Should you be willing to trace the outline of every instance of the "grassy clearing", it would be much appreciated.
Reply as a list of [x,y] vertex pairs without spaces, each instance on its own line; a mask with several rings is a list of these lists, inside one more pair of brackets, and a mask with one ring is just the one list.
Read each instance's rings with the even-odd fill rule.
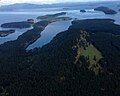
[[84,42],[85,46],[84,44],[84,48],[83,46],[80,47],[78,42],[77,47],[78,51],[77,49],[77,54],[75,62],[76,64],[78,60],[79,61],[80,56],[82,56],[86,57],[86,58],[90,63],[89,67],[87,68],[95,72],[96,76],[98,74],[101,69],[101,67],[99,63],[98,63],[101,58],[102,60],[102,56],[101,52],[98,51],[92,44],[88,44],[86,40],[85,41],[85,37],[84,40],[82,36],[81,40],[78,41],[80,42]]
[[[102,57],[102,54],[91,44],[87,47],[85,48],[87,49],[81,48],[77,49],[81,52],[79,53],[84,56],[89,58],[90,62],[90,63],[94,63],[99,61]],[[96,58],[96,60],[94,60],[94,55]]]

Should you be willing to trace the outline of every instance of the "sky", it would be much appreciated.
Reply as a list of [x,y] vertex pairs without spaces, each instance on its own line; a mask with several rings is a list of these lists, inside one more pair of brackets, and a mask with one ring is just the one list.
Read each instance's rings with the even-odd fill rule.
[[47,3],[51,4],[52,3],[57,3],[70,2],[81,2],[85,1],[83,2],[92,1],[116,1],[114,0],[0,0],[0,4],[7,4],[20,3],[35,3],[40,4]]

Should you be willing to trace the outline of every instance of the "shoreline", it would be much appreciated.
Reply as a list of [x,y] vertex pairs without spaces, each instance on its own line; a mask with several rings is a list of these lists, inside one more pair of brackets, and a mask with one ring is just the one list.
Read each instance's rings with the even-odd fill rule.
[[15,33],[15,30],[0,30],[0,37],[5,37],[13,33]]

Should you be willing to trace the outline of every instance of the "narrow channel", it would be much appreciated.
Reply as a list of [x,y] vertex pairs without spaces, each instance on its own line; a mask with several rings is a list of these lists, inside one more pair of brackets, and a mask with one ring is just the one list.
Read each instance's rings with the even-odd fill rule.
[[50,24],[42,31],[41,36],[37,41],[32,44],[28,46],[27,50],[33,49],[37,47],[38,49],[38,47],[42,47],[44,45],[48,43],[59,33],[68,29],[71,24],[71,21],[62,21],[58,22],[55,22]]

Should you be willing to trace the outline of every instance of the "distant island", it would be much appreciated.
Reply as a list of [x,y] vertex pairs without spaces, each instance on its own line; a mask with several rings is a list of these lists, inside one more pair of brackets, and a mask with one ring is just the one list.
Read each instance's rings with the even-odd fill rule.
[[10,34],[15,32],[15,30],[0,30],[0,37],[5,37],[9,35]]
[[30,26],[34,23],[30,21],[20,21],[22,22],[17,22],[5,23],[0,26],[3,28],[27,28],[32,27]]
[[109,15],[117,14],[117,12],[112,9],[111,9],[107,7],[101,6],[94,9],[96,11],[101,11],[105,13],[106,14],[111,14]]
[[60,12],[62,13],[50,14],[42,16],[38,16],[37,19],[46,19],[56,17],[63,15],[66,15],[66,12]]
[[38,16],[37,19],[40,20],[38,19],[45,20],[51,22],[61,21],[65,21],[72,20],[72,18],[68,17],[60,17],[58,16],[66,15],[66,12],[60,12],[62,13],[51,14],[42,16]]
[[80,10],[80,12],[85,13],[87,11],[85,10]]
[[63,8],[63,10],[69,10],[69,8]]
[[27,19],[27,22],[34,23],[35,23],[35,20],[33,19]]

